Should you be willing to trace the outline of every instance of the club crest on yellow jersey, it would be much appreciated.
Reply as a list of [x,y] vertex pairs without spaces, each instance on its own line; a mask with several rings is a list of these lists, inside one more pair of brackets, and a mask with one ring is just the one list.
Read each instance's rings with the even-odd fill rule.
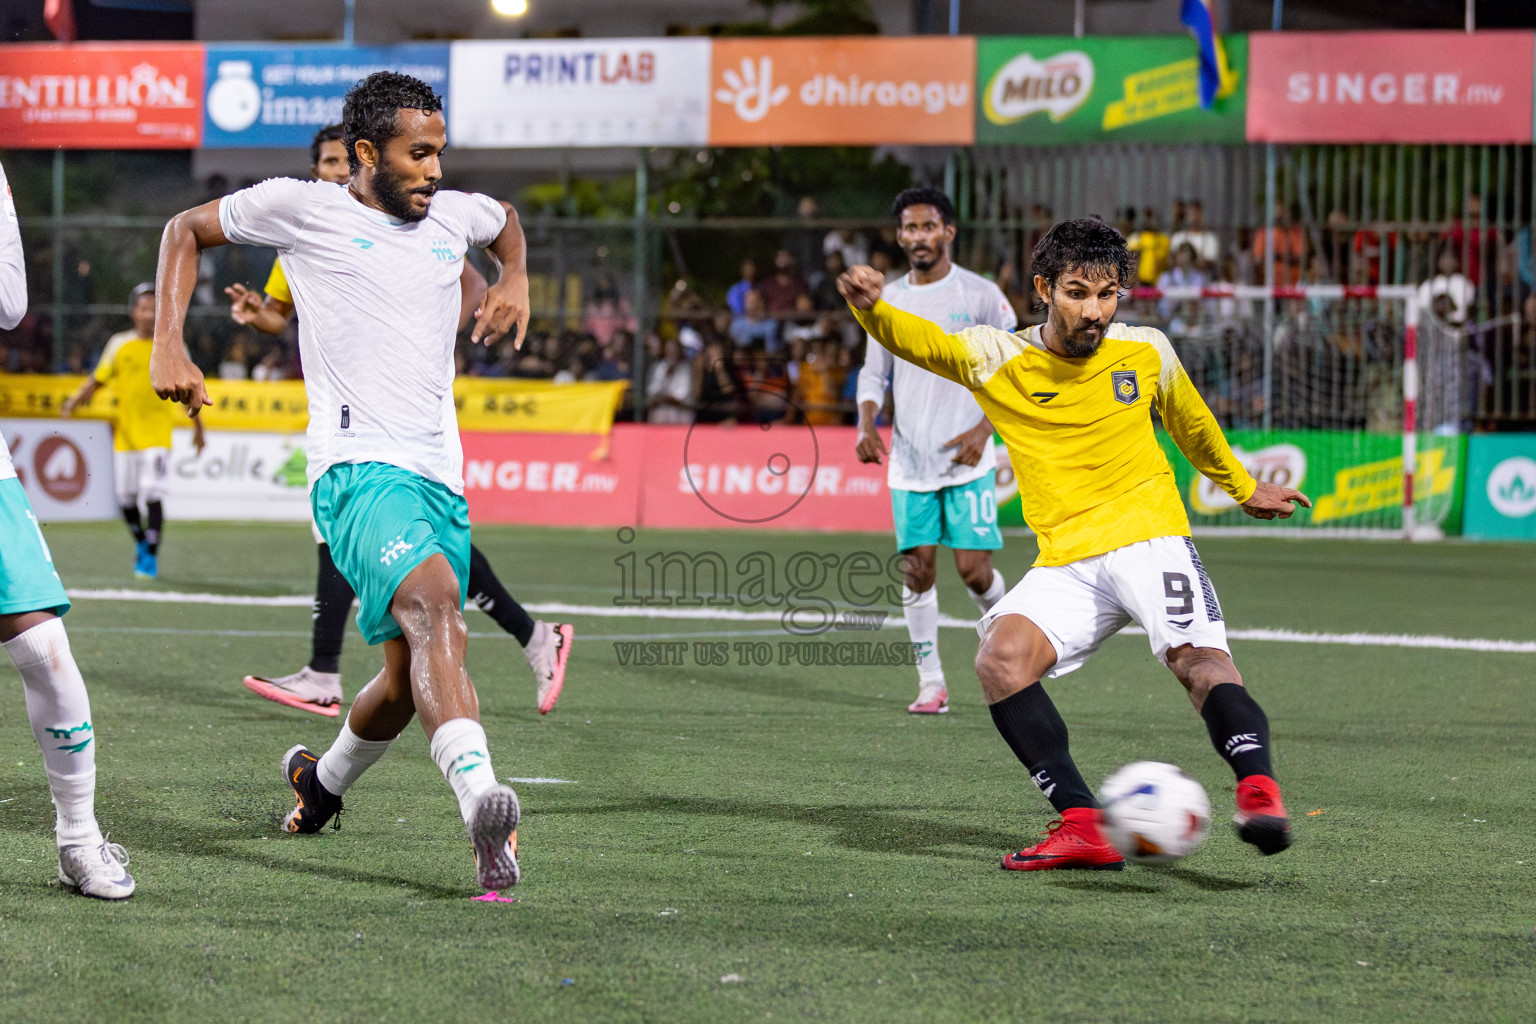
[[1115,399],[1123,404],[1130,405],[1135,403],[1139,398],[1139,385],[1136,371],[1115,371],[1110,375]]

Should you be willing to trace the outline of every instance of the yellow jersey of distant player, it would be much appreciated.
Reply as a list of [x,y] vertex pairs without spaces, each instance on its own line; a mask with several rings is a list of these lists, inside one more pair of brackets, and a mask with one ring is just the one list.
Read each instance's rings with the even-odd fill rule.
[[130,330],[113,335],[108,341],[93,375],[98,384],[110,386],[117,399],[114,421],[114,449],[120,451],[137,451],[153,448],[169,448],[181,405],[158,398],[151,385],[149,370],[152,341]]
[[292,305],[293,301],[290,289],[281,265],[280,260],[274,260],[267,282],[264,288],[265,294],[276,300]]
[[870,311],[854,311],[862,325],[895,354],[969,388],[1007,446],[1018,481],[1024,518],[1039,536],[1038,566],[1063,565],[1160,536],[1189,536],[1190,526],[1172,471],[1152,429],[1151,410],[1154,406],[1180,449],[1195,466],[1240,503],[1250,498],[1258,484],[1233,454],[1218,425],[1161,330],[1111,323],[1097,354],[1085,359],[1066,359],[1047,350],[1037,325],[1014,334],[981,324],[950,335],[936,325],[880,301]]

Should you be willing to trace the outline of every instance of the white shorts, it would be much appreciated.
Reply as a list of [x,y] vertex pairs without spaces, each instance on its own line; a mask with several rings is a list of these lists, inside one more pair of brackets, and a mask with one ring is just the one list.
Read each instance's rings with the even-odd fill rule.
[[145,502],[162,501],[165,493],[165,485],[168,474],[169,448],[149,448],[135,451],[113,451],[114,489],[119,507],[135,505],[141,500]]
[[1213,587],[1190,538],[1169,536],[1136,543],[1062,566],[1035,567],[981,618],[977,628],[982,637],[994,619],[1011,613],[1025,616],[1043,631],[1056,651],[1057,661],[1046,677],[1058,677],[1078,669],[1105,640],[1134,620],[1147,631],[1153,654],[1165,665],[1168,650],[1186,645],[1230,652],[1221,610]]

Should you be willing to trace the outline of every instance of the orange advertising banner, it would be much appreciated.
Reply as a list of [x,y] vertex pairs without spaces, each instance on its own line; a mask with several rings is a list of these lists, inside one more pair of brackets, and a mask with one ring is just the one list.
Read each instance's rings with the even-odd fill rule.
[[203,118],[202,103],[205,59],[203,46],[192,43],[84,44],[9,44],[0,49],[0,148],[195,148],[200,142]]
[[711,75],[710,145],[722,146],[787,145],[866,145],[899,144],[970,145],[974,140],[975,37],[858,38],[718,39],[714,42]]

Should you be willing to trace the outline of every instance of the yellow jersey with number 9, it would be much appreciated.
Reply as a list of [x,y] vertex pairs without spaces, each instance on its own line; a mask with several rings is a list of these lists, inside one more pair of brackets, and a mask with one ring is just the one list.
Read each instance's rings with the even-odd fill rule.
[[1189,522],[1172,470],[1153,431],[1151,412],[1154,407],[1189,462],[1241,503],[1251,497],[1257,484],[1233,454],[1216,421],[1183,368],[1164,334],[1153,328],[1111,323],[1097,353],[1085,359],[1067,359],[1046,349],[1038,325],[1013,334],[982,324],[948,335],[939,326],[880,301],[869,311],[854,310],[860,323],[893,353],[969,388],[1008,448],[1018,483],[1025,520],[1038,533],[1040,566],[1063,565],[1160,536],[1189,536]]
[[138,451],[150,448],[170,448],[173,430],[183,409],[178,403],[161,400],[151,386],[149,368],[152,340],[138,336],[130,330],[111,336],[92,376],[99,384],[110,385],[117,399],[114,421],[114,449],[120,451]]

